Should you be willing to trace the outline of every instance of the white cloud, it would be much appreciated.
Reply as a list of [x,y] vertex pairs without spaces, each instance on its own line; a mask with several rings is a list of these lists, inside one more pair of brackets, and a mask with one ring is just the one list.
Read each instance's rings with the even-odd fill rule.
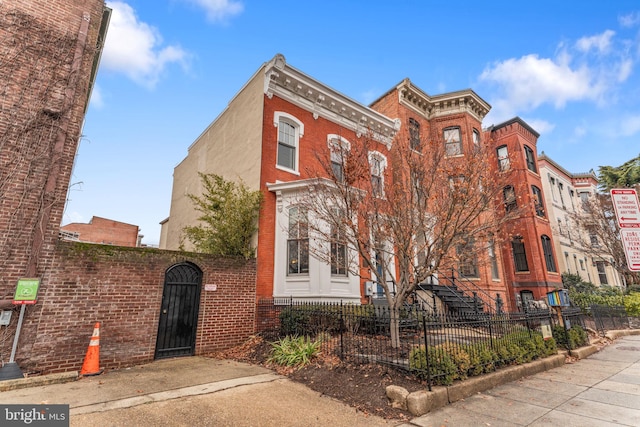
[[583,126],[577,126],[574,128],[573,135],[574,137],[578,139],[579,139],[587,134],[587,128],[586,128]]
[[540,58],[532,54],[495,63],[484,70],[480,77],[481,80],[497,84],[502,90],[504,97],[494,103],[498,106],[503,104],[512,110],[530,110],[536,108],[544,103],[551,103],[557,108],[563,108],[567,101],[598,98],[604,89],[595,82],[588,67],[582,66],[575,69],[571,67],[568,59],[562,56],[555,60],[547,58]]
[[626,81],[631,74],[633,69],[634,62],[630,59],[625,59],[620,62],[619,66],[618,75],[618,79],[617,77],[618,82],[622,82]]
[[234,16],[241,13],[244,9],[243,3],[239,1],[229,0],[185,0],[198,6],[202,7],[205,11],[209,20],[215,22],[220,22],[225,20],[226,18]]
[[611,46],[611,41],[616,32],[611,30],[607,30],[601,34],[588,37],[583,37],[579,39],[576,43],[576,48],[580,51],[587,53],[593,49],[599,53],[606,53],[610,50]]
[[634,12],[629,14],[621,16],[617,19],[622,27],[631,27],[635,26],[640,23],[640,12]]
[[533,128],[537,132],[542,135],[551,133],[554,129],[556,125],[545,120],[539,119],[529,119],[523,118],[523,120]]
[[627,117],[622,120],[619,130],[620,136],[629,137],[640,133],[640,115],[633,116]]
[[532,54],[496,62],[486,67],[478,79],[494,86],[498,90],[490,101],[494,108],[492,112],[497,116],[511,116],[533,110],[545,104],[551,105],[558,109],[564,108],[568,102],[591,101],[602,106],[616,99],[619,85],[631,78],[635,62],[629,55],[629,40],[616,40],[614,31],[606,30],[600,34],[582,37],[573,44],[560,43],[555,57],[547,58]]
[[125,74],[136,82],[152,88],[159,80],[167,65],[177,63],[185,67],[188,54],[178,46],[170,46],[162,47],[162,38],[157,29],[144,22],[139,21],[133,8],[124,2],[115,1],[106,3],[113,11],[102,57],[101,66],[107,69]]

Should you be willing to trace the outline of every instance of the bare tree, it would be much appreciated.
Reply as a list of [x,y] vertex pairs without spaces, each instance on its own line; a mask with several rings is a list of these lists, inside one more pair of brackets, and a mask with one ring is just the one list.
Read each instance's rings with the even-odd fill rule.
[[[372,132],[366,133],[348,147],[336,142],[325,155],[318,155],[320,169],[309,172],[318,178],[299,202],[317,221],[309,221],[309,233],[315,241],[311,249],[312,255],[333,266],[346,256],[350,273],[377,282],[383,289],[390,308],[395,314],[420,283],[436,273],[440,267],[455,265],[469,251],[477,251],[501,222],[510,216],[496,213],[496,206],[502,207],[506,174],[497,173],[489,160],[488,151],[477,144],[461,157],[458,152],[448,152],[443,141],[434,135],[419,141],[399,136],[389,146],[377,140]],[[392,343],[399,346],[399,330],[396,316],[391,316]],[[455,251],[458,246],[466,247],[467,251]]]
[[577,210],[571,217],[574,224],[572,236],[589,256],[595,259],[610,263],[614,268],[624,279],[626,286],[640,284],[640,274],[631,272],[628,267],[611,197],[607,194],[597,193],[591,197],[582,201],[581,209]]

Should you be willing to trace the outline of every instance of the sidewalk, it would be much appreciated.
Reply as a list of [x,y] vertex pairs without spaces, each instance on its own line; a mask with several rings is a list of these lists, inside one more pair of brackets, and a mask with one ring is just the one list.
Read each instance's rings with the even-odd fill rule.
[[599,352],[583,360],[502,385],[403,423],[365,415],[340,402],[317,393],[261,367],[237,362],[195,357],[163,360],[140,366],[108,372],[102,375],[59,384],[51,384],[0,392],[0,403],[70,404],[71,426],[107,425],[112,426],[316,426],[435,426],[581,426],[640,426],[640,335],[619,338]]
[[573,427],[640,426],[640,335],[620,337],[610,345],[586,359],[493,388],[420,417],[415,418],[404,426],[490,426],[494,427],[511,426],[554,426]]
[[110,371],[102,375],[82,378],[76,381],[32,387],[0,392],[0,402],[4,404],[20,403],[39,404],[70,404],[71,426],[234,426],[319,426],[392,426],[398,423],[366,415],[336,400],[324,396],[261,367],[237,362],[198,357],[188,357],[158,361],[126,369]]

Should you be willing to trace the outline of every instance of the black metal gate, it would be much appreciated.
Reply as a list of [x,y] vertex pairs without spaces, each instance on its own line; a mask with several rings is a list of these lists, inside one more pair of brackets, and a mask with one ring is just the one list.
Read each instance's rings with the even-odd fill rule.
[[165,279],[157,338],[155,355],[156,359],[180,356],[189,356],[194,355],[202,276],[202,271],[195,265],[188,263],[182,263],[170,267],[165,274]]

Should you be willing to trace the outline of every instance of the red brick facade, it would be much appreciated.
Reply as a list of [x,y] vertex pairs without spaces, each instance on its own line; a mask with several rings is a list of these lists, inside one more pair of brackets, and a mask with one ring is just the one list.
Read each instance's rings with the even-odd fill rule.
[[[510,165],[506,172],[498,172],[498,159],[496,154],[496,174],[504,173],[515,190],[517,209],[517,217],[510,220],[502,229],[500,239],[503,262],[507,282],[510,288],[510,301],[513,309],[517,308],[517,301],[523,298],[544,299],[548,291],[563,287],[557,261],[553,249],[550,254],[556,271],[549,271],[554,267],[547,264],[541,238],[547,235],[551,249],[554,246],[551,226],[543,205],[540,211],[536,212],[536,201],[532,192],[533,185],[542,191],[542,183],[537,167],[537,151],[536,147],[538,134],[519,118],[516,118],[489,128],[484,138],[495,153],[500,146],[506,146]],[[523,243],[528,269],[516,272],[513,244],[514,240]],[[504,200],[498,202],[498,211],[505,212]],[[530,149],[530,156],[528,165],[526,148]]]
[[[165,273],[173,265],[185,262],[193,263],[203,271],[195,354],[200,355],[222,350],[243,342],[254,332],[255,314],[255,260],[229,259],[190,253],[84,244],[71,242],[58,242],[51,267],[42,278],[46,285],[40,292],[37,304],[29,307],[15,359],[25,373],[47,373],[80,370],[95,322],[100,322],[100,367],[113,368],[153,361],[156,344]],[[7,348],[2,348],[2,353],[7,355]]]
[[61,227],[62,232],[77,233],[77,240],[82,242],[103,244],[132,247],[139,246],[138,237],[139,239],[139,228],[138,226],[104,218],[94,216],[88,224],[80,223],[71,223]]
[[[333,133],[354,142],[357,138],[353,131],[320,117],[314,118],[312,113],[276,96],[269,98],[265,95],[264,101],[263,140],[262,149],[261,182],[264,198],[259,220],[259,237],[257,255],[258,268],[257,279],[257,296],[268,298],[273,297],[274,271],[274,254],[276,221],[275,217],[276,209],[276,195],[267,189],[267,183],[284,182],[326,176],[322,171],[321,163],[318,156],[324,156],[328,155],[327,136]],[[275,111],[287,112],[300,120],[306,125],[304,135],[300,140],[299,164],[301,165],[298,175],[276,168],[277,154],[278,128],[272,124]]]

